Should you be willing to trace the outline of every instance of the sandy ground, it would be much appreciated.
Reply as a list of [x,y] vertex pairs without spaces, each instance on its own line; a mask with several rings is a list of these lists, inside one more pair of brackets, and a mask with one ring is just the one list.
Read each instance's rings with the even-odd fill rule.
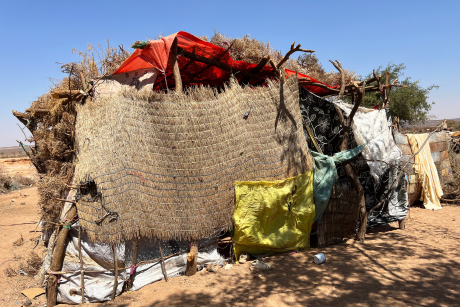
[[[17,190],[7,194],[0,195],[0,296],[0,306],[20,306],[25,298],[20,292],[24,289],[34,286],[35,280],[29,276],[21,276],[7,277],[4,270],[10,267],[16,270],[20,267],[21,263],[26,259],[29,252],[34,251],[41,257],[44,255],[45,249],[41,243],[34,249],[33,249],[36,244],[34,240],[39,238],[40,233],[40,229],[36,228],[38,232],[34,233],[38,220],[38,197],[36,187],[26,188],[28,189]],[[22,245],[16,247],[13,243],[22,237],[24,241]],[[35,305],[34,306],[38,304],[38,300]]]
[[35,167],[31,163],[29,158],[9,158],[7,159],[0,159],[0,168],[2,168],[6,175],[11,176],[20,175],[31,178],[37,180],[37,175]]
[[[229,270],[220,269],[217,273],[199,272],[193,277],[182,276],[149,285],[136,292],[126,292],[112,302],[97,304],[88,304],[84,306],[135,306],[139,307],[156,306],[310,306],[412,306],[417,305],[460,306],[460,206],[446,206],[440,211],[430,211],[420,208],[411,208],[405,230],[400,230],[394,225],[373,229],[368,232],[365,244],[345,243],[326,248],[313,248],[305,252],[281,254],[266,258],[266,262],[273,264],[273,270],[253,272],[249,270],[250,263],[235,265]],[[17,268],[22,260],[36,244],[32,240],[39,235],[33,233],[38,217],[36,187],[0,195],[0,293],[0,306],[21,306],[26,298],[19,292],[28,287],[33,287],[35,280],[29,276],[6,277],[4,270],[8,267]],[[327,258],[326,263],[319,265],[313,264],[313,254],[324,252]],[[32,300],[32,306],[45,306],[45,295]],[[24,244],[17,247],[12,243],[23,235]],[[33,250],[43,257],[44,247],[40,245]]]
[[[220,270],[216,273],[201,272],[192,277],[179,277],[149,285],[136,292],[125,293],[112,302],[101,303],[96,306],[224,306],[413,306],[417,305],[444,306],[460,306],[460,216],[460,206],[445,206],[442,210],[430,211],[420,208],[412,208],[406,224],[406,230],[400,230],[392,225],[371,230],[367,235],[365,244],[346,243],[322,249],[314,248],[308,251],[294,254],[288,253],[266,258],[268,262],[273,264],[274,270],[254,272],[249,270],[250,264],[236,265],[230,270]],[[328,260],[322,265],[313,264],[313,255],[319,252],[324,252]]]

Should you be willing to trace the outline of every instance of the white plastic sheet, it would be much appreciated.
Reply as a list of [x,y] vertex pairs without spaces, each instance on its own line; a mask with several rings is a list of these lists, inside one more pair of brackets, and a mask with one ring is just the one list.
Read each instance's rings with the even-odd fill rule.
[[[395,161],[399,161],[403,154],[394,141],[387,119],[385,110],[375,110],[359,107],[353,118],[353,122],[352,127],[357,145],[367,143],[362,152],[364,158],[372,161],[367,161],[369,166],[371,175],[374,179],[375,184],[379,184],[379,177],[383,175],[388,169],[390,165],[395,165]],[[347,116],[350,114],[353,106],[342,102],[335,103],[344,111]],[[376,160],[387,162],[386,163],[378,162]]]
[[[113,253],[111,245],[91,242],[83,233],[81,242],[82,246],[82,254],[85,271],[103,271],[96,273],[84,273],[84,280],[85,302],[100,302],[110,300],[113,291],[114,271],[104,271],[108,269],[113,269]],[[58,288],[58,303],[81,304],[80,265],[78,247],[78,232],[75,225],[69,233],[64,262],[62,271],[77,271],[79,272],[65,274],[61,276]],[[162,249],[165,257],[180,251],[185,251],[179,255],[164,260],[168,278],[184,274],[186,267],[186,254],[189,248],[189,242],[169,241],[161,241]],[[136,268],[135,276],[132,290],[137,290],[148,284],[158,281],[164,278],[160,262],[145,264]],[[200,269],[211,262],[221,264],[225,261],[217,251],[217,246],[213,240],[202,240],[198,242],[199,246],[211,245],[199,250],[198,259],[198,265]],[[160,257],[157,240],[143,238],[139,241],[137,262],[156,259]],[[129,241],[124,244],[117,245],[118,266],[129,268],[131,263],[133,241]],[[117,296],[121,293],[125,282],[129,279],[130,269],[119,271],[117,290]]]

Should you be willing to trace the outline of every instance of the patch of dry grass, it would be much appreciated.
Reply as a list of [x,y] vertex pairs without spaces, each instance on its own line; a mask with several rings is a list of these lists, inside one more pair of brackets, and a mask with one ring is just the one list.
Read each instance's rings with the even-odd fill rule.
[[24,239],[22,235],[21,236],[21,237],[13,242],[13,246],[20,246],[24,244]]
[[19,273],[10,266],[12,265],[8,265],[3,271],[6,277],[11,277],[19,275],[17,274]]
[[42,264],[42,258],[38,256],[37,252],[32,251],[27,254],[27,255],[24,260],[20,263],[19,268],[19,269],[28,274],[32,276],[34,276],[39,270]]

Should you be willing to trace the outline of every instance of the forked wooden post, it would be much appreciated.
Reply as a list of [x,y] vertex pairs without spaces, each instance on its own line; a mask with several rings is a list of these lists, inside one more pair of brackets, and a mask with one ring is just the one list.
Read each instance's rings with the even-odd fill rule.
[[114,300],[116,296],[116,292],[118,284],[118,263],[116,246],[115,243],[112,247],[114,256],[114,283],[112,295],[111,300]]
[[186,276],[193,276],[197,271],[197,261],[198,251],[198,247],[196,242],[192,242],[191,245],[190,252],[187,256]]
[[[58,277],[51,272],[57,272],[62,270],[63,262],[65,255],[65,244],[66,238],[70,230],[71,223],[66,221],[65,226],[60,229],[57,240],[55,246],[52,262],[49,269],[50,273],[47,285],[47,307],[54,307],[57,302],[57,295]],[[75,206],[72,206],[66,216],[66,220],[72,220],[75,218],[77,210]]]
[[178,58],[177,45],[177,38],[175,38],[172,44],[170,52],[170,59],[172,66],[173,72],[176,88],[176,92],[178,93],[182,93],[182,82],[179,68],[177,58]]

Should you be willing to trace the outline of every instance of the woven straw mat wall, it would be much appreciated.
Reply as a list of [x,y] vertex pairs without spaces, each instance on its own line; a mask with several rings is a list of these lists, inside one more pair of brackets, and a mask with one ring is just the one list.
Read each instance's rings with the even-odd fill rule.
[[[194,240],[213,235],[232,226],[232,216],[234,205],[234,182],[250,180],[278,180],[298,175],[312,169],[312,164],[303,130],[299,105],[297,78],[291,77],[282,85],[270,82],[267,88],[243,88],[233,81],[223,92],[218,94],[207,88],[192,89],[187,95],[163,94],[124,88],[111,97],[103,98],[79,107],[76,128],[77,155],[76,182],[95,181],[100,197],[80,194],[77,204],[81,225],[94,241],[116,243],[131,239],[136,235],[163,239]],[[97,224],[96,222],[108,212],[114,214]],[[249,117],[243,116],[250,111]]]

